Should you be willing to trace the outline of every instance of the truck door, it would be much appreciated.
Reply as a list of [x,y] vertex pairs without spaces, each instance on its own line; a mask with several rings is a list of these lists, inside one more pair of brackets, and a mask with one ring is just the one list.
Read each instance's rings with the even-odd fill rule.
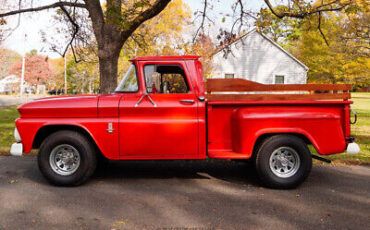
[[140,81],[140,88],[139,93],[127,94],[122,97],[120,104],[120,119],[119,123],[120,129],[120,157],[123,159],[131,158],[142,159],[147,159],[196,158],[198,154],[198,118],[197,109],[198,101],[195,93],[187,75],[186,66],[183,61],[170,61],[167,63],[152,61],[139,61],[137,64],[137,71]]

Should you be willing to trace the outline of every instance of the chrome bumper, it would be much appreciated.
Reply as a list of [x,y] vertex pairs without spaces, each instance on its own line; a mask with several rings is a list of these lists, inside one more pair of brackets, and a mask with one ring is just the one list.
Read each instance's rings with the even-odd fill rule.
[[23,152],[23,147],[22,143],[13,143],[10,150],[11,155],[16,156],[22,156]]

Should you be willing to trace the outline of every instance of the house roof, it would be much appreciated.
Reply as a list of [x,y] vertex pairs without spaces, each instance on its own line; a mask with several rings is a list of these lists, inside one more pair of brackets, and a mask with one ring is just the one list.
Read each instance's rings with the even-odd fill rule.
[[138,57],[130,59],[130,61],[140,61],[157,60],[196,60],[200,58],[200,56],[192,55],[184,55],[180,56],[156,56]]
[[7,76],[2,79],[0,79],[0,84],[16,83],[20,82],[21,79],[15,75],[10,75],[8,76]]
[[[290,53],[286,50],[282,48],[282,47],[262,33],[257,31],[256,29],[253,29],[240,37],[229,44],[226,46],[230,46],[233,44],[238,42],[242,39],[253,33],[256,33],[260,35],[276,47],[287,55],[299,64],[307,71],[310,69],[305,65],[305,64],[300,61]],[[223,49],[219,49],[216,53],[213,54],[215,55],[221,51]]]

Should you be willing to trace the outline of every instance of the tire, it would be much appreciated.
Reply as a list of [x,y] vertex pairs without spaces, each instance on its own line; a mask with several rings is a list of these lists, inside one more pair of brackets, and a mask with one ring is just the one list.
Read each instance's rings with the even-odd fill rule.
[[260,180],[264,186],[272,188],[283,189],[288,189],[297,187],[299,185],[306,179],[310,172],[312,167],[312,161],[311,154],[306,144],[302,139],[292,135],[276,135],[266,139],[258,149],[255,159],[255,167]]
[[96,155],[96,150],[91,142],[85,136],[78,132],[74,131],[63,130],[54,133],[49,136],[42,142],[38,156],[38,162],[39,168],[44,177],[52,184],[62,186],[76,186],[85,182],[95,171],[97,162]]

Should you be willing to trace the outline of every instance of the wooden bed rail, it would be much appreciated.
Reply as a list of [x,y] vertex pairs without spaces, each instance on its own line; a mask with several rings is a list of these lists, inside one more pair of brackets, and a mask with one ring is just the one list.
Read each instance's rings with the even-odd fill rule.
[[[267,85],[243,79],[208,79],[205,83],[205,90],[207,93],[207,97],[209,101],[220,100],[320,100],[331,99],[329,100],[338,99],[347,100],[351,98],[350,92],[351,86],[350,84],[281,84]],[[293,92],[295,93],[283,93],[287,91]],[[249,92],[246,94],[240,93],[242,92]],[[274,94],[270,92],[280,92]],[[220,92],[229,92],[227,93],[218,93]],[[255,92],[252,94],[248,93],[250,92]]]

